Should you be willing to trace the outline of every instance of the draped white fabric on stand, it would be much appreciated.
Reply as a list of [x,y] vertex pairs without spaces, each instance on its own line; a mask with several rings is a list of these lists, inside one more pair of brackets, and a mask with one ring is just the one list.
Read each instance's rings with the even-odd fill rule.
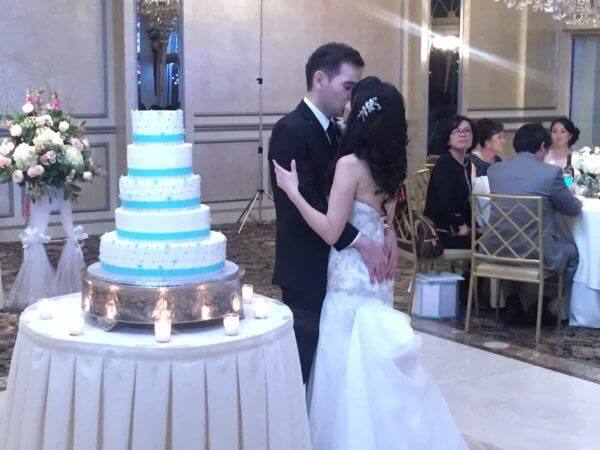
[[61,220],[67,239],[62,250],[55,277],[54,282],[55,295],[61,295],[81,291],[82,287],[82,272],[85,268],[85,264],[80,242],[88,237],[81,225],[74,227],[71,202],[64,199],[62,189],[58,194],[58,200],[60,203],[60,214]]
[[47,195],[30,204],[30,223],[20,236],[24,250],[23,262],[8,296],[7,307],[11,309],[23,309],[43,297],[48,297],[54,295],[54,269],[49,260],[43,244],[49,241],[50,237],[46,234],[51,210],[52,202],[56,201],[55,197],[51,198]]

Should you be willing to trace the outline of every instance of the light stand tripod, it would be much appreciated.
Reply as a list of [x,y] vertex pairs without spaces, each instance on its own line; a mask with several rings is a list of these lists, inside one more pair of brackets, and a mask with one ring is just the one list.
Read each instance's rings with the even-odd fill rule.
[[273,198],[264,189],[263,182],[264,184],[263,161],[264,156],[263,147],[263,77],[262,79],[263,70],[263,0],[259,0],[260,15],[259,26],[259,69],[257,81],[258,87],[258,115],[259,123],[258,162],[258,185],[256,193],[247,205],[236,222],[241,224],[238,230],[238,234],[240,234],[254,207],[258,204],[258,223],[263,223],[262,217],[263,211],[263,204],[264,196],[273,201]]

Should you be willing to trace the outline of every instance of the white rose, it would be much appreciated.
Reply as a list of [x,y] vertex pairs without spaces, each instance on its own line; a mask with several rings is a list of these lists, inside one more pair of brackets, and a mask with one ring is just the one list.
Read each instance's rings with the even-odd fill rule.
[[83,144],[86,149],[90,147],[90,144],[88,139],[86,138],[85,137],[82,141]]
[[28,102],[22,106],[22,111],[24,114],[28,114],[34,111],[34,106],[32,103]]
[[12,141],[7,141],[9,140],[5,139],[0,146],[0,155],[5,156],[7,156],[13,149],[14,151],[14,145]]
[[66,121],[60,121],[59,125],[58,126],[60,132],[64,133],[68,131],[70,127],[69,123]]
[[49,143],[53,145],[63,145],[63,141],[60,134],[47,127],[36,130],[36,136],[33,140],[33,144],[37,149],[41,149],[45,148],[45,144]]
[[10,135],[13,137],[20,137],[22,134],[23,130],[20,124],[15,124],[11,126],[10,131]]
[[[78,169],[83,168],[84,164],[84,160],[82,155],[80,151],[74,147],[70,145],[66,145],[64,148],[65,155],[65,159],[68,164]],[[76,171],[74,168],[72,172]]]
[[23,143],[17,146],[14,152],[13,157],[15,161],[16,166],[20,169],[24,169],[29,167],[35,164],[36,160],[36,154],[35,147],[30,145]]
[[92,173],[89,171],[85,171],[82,176],[84,181],[90,181],[92,178]]
[[14,183],[21,183],[23,180],[23,174],[21,170],[15,170],[12,175],[12,179]]

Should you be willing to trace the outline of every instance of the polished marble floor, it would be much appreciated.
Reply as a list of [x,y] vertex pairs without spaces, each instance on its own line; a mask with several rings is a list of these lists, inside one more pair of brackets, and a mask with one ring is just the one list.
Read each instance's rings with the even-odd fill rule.
[[[460,429],[472,450],[517,449],[538,450],[591,450],[600,448],[600,385],[584,380],[451,341],[426,334],[420,333],[423,340],[421,358],[440,387]],[[2,409],[6,394],[0,391],[0,415],[10,413]]]
[[600,385],[595,383],[444,339],[421,333],[423,338],[422,359],[439,385],[457,422],[460,429],[473,449],[531,449],[582,450],[600,449]]

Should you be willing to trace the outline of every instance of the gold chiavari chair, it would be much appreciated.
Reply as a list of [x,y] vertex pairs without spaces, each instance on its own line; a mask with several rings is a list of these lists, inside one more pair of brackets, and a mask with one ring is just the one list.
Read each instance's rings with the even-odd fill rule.
[[[469,332],[473,293],[478,278],[486,278],[538,284],[538,295],[535,340],[539,342],[541,327],[544,282],[552,273],[544,269],[542,214],[541,196],[521,196],[475,193],[472,197],[472,226],[471,273],[465,325],[465,331]],[[556,273],[558,277],[558,325],[560,326],[562,310],[563,273]],[[496,319],[498,316],[499,302],[496,302]],[[480,235],[476,235],[477,223],[479,226]]]

